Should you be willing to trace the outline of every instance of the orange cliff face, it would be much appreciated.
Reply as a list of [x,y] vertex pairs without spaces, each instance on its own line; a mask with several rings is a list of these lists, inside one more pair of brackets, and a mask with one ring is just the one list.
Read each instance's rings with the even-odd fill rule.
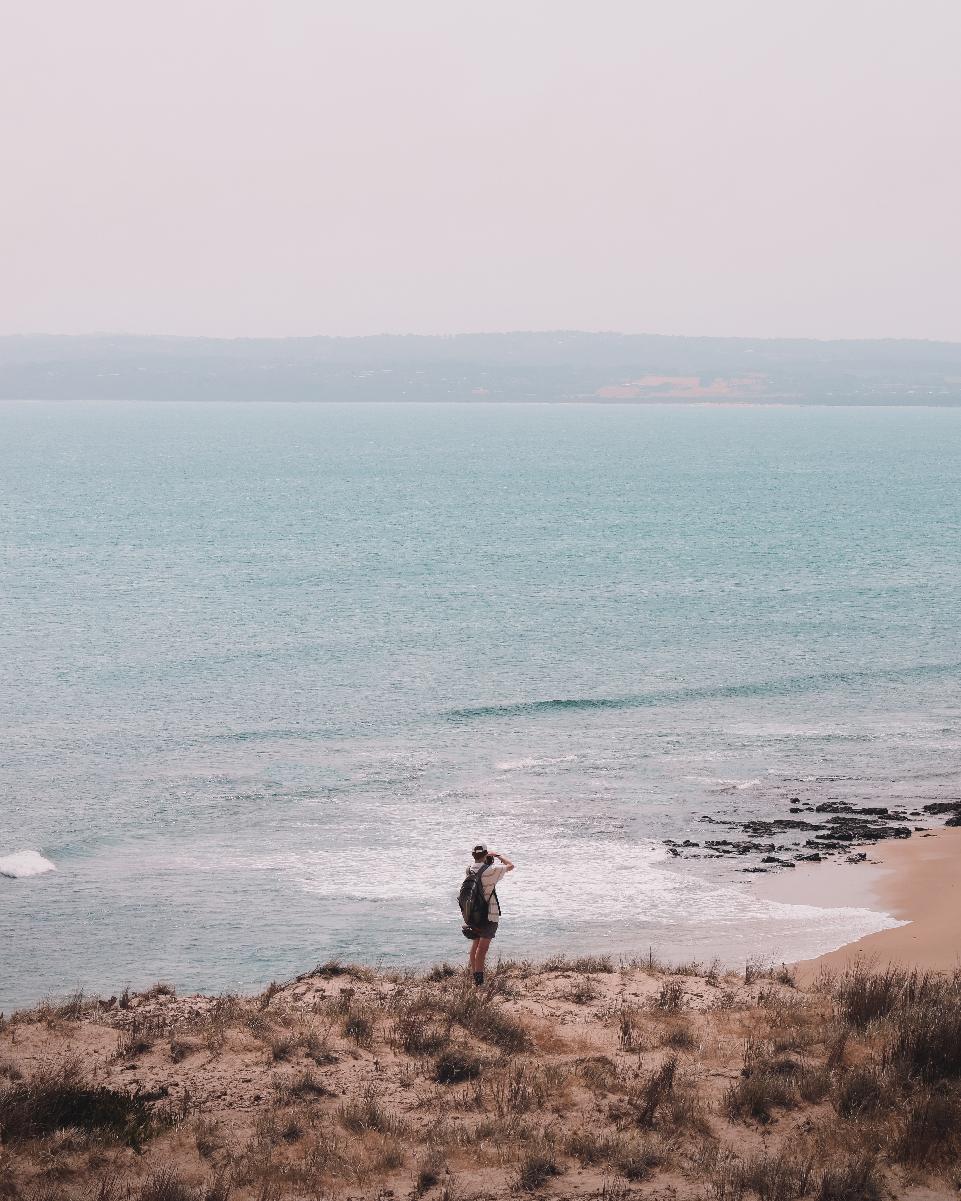
[[648,375],[616,385],[607,385],[597,389],[594,395],[600,399],[618,400],[643,399],[660,400],[667,399],[688,400],[711,399],[755,399],[765,395],[767,376],[758,373],[728,378],[715,377],[705,384],[700,376],[668,376]]

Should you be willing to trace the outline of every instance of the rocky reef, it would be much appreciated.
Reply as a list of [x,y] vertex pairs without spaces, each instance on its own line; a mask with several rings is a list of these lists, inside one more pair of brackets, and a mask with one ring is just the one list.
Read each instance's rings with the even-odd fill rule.
[[961,800],[929,803],[912,810],[882,806],[861,806],[837,799],[813,805],[796,796],[789,798],[789,816],[763,820],[743,820],[703,815],[699,822],[740,833],[741,837],[720,837],[681,841],[667,839],[663,842],[671,855],[678,858],[743,858],[745,872],[763,872],[795,867],[797,862],[817,862],[834,857],[843,857],[850,863],[866,862],[867,852],[856,849],[890,839],[906,839],[931,827],[933,818],[946,817],[945,826],[961,826]]

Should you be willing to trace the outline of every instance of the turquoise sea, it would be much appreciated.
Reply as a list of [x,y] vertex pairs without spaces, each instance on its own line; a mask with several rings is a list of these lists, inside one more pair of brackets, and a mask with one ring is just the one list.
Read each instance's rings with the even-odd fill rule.
[[454,958],[465,951],[453,900],[469,846],[482,837],[519,864],[500,892],[506,917],[495,948],[511,956],[588,948],[736,961],[817,953],[891,922],[885,914],[763,902],[731,864],[668,861],[661,839],[704,836],[698,817],[784,815],[790,796],[884,803],[957,798],[961,776],[961,410],[632,406],[172,404],[75,402],[0,404],[0,873],[0,1010],[79,987],[108,993],[160,979],[211,991],[258,987],[334,955],[388,965]]

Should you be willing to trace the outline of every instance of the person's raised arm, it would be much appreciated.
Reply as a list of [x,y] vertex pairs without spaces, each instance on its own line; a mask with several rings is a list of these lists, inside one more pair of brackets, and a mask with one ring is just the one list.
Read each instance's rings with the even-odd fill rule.
[[499,852],[489,851],[490,855],[500,861],[500,862],[504,867],[506,872],[514,871],[515,865]]

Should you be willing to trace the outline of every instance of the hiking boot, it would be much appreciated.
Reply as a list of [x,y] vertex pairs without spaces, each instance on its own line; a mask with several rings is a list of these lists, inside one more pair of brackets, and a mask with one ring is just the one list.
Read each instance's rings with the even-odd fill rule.
[[484,973],[476,970],[473,974],[475,986],[479,987],[484,984]]

